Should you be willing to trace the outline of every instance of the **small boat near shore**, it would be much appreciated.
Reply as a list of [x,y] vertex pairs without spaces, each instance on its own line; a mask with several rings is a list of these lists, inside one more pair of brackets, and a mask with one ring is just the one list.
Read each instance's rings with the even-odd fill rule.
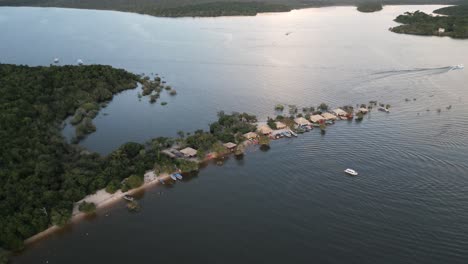
[[134,197],[133,197],[129,195],[125,195],[124,194],[123,199],[127,201],[132,202],[135,200]]
[[182,180],[183,178],[183,176],[181,174],[177,173],[175,174],[174,174],[177,180]]
[[170,177],[172,180],[177,181],[177,176],[176,178],[175,174],[171,174]]
[[297,137],[298,137],[298,134],[294,132],[291,130],[289,130],[289,132],[292,136]]
[[345,170],[343,171],[348,174],[353,176],[357,176],[358,174],[355,170],[348,168]]

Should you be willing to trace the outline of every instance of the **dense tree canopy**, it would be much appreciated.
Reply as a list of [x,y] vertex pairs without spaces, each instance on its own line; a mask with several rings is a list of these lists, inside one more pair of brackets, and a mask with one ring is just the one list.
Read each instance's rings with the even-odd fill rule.
[[107,66],[95,65],[90,66],[32,67],[0,64],[0,144],[1,148],[0,157],[0,245],[9,248],[21,248],[23,239],[33,235],[47,227],[52,223],[63,224],[70,216],[73,203],[106,184],[106,175],[98,175],[104,164],[101,157],[95,154],[90,154],[74,146],[66,144],[60,132],[60,127],[63,120],[81,107],[89,108],[95,104],[111,99],[114,94],[126,89],[135,87],[138,76],[127,72]]
[[[436,16],[424,13],[425,12],[417,11],[412,13],[408,12],[397,17],[395,21],[404,24],[399,26],[391,28],[391,31],[398,33],[421,35],[426,35],[447,36],[455,38],[468,38],[468,9],[466,5],[456,6],[439,9],[434,12],[449,15],[447,16]],[[438,29],[444,29],[441,31]]]

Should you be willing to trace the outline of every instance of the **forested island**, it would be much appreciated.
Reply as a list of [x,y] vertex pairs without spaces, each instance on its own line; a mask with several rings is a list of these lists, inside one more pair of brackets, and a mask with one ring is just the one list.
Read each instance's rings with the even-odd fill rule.
[[398,16],[394,21],[403,24],[389,29],[393,32],[398,33],[418,35],[446,36],[454,38],[468,38],[468,4],[462,4],[462,5],[447,7],[435,10],[434,13],[444,15],[440,16],[425,13],[420,11],[412,12],[414,13],[407,12],[404,14]]
[[380,2],[362,2],[357,5],[357,10],[361,12],[368,13],[375,12],[379,11],[383,9],[382,3]]
[[455,3],[459,0],[412,0],[408,1],[400,0],[387,0],[379,1],[368,0],[364,2],[360,0],[259,0],[255,1],[249,0],[174,0],[170,1],[150,0],[109,0],[105,1],[85,0],[0,0],[0,6],[23,6],[56,7],[107,10],[114,10],[166,17],[206,17],[229,16],[252,16],[259,13],[270,12],[285,12],[295,9],[313,7],[336,6],[340,5],[351,6],[357,6],[359,11],[366,12],[372,12],[381,10],[382,5],[401,4],[448,4]]

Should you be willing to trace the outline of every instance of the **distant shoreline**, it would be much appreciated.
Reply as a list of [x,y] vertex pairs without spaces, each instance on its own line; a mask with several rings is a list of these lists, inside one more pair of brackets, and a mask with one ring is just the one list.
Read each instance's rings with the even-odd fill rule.
[[[158,5],[135,8],[116,6],[109,7],[99,6],[99,4],[93,5],[86,5],[58,3],[51,5],[46,2],[42,4],[23,2],[23,4],[17,4],[12,1],[0,1],[0,7],[31,7],[54,8],[64,8],[90,10],[113,11],[139,14],[157,17],[178,18],[224,17],[235,16],[254,16],[264,13],[280,13],[309,8],[317,8],[338,6],[351,7],[356,7],[357,11],[361,12],[358,4],[342,3],[337,2],[335,3],[311,2],[306,4],[302,3],[279,2],[269,3],[261,1],[243,2],[222,2],[216,1],[191,4],[188,5],[184,4],[179,5],[176,3],[170,6],[166,6]],[[391,1],[382,3],[384,5],[449,5],[453,3],[442,2],[412,3],[392,3]]]

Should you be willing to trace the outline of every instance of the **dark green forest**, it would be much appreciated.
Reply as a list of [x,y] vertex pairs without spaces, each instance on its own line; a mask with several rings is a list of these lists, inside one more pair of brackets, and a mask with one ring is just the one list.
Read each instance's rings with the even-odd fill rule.
[[383,9],[382,3],[380,2],[363,2],[357,4],[357,10],[361,12],[368,13],[379,11]]
[[[60,7],[107,10],[113,10],[146,14],[157,16],[173,17],[188,16],[221,16],[244,15],[253,15],[263,12],[278,12],[309,7],[318,7],[339,5],[358,6],[364,0],[260,0],[256,1],[248,0],[98,0],[0,0],[0,6],[30,6],[53,7]],[[453,4],[459,0],[368,0],[364,3],[378,3],[379,5],[404,4]]]
[[[394,21],[403,24],[392,28],[390,30],[397,33],[420,35],[424,35],[447,36],[455,38],[468,38],[468,9],[466,5],[461,5],[457,6],[453,6],[449,8],[444,8],[433,11],[435,13],[448,15],[446,16],[436,16],[419,11],[413,12],[414,13],[407,12],[404,14],[397,17]],[[439,32],[439,28],[443,29],[443,32]]]
[[175,144],[198,149],[200,158],[204,158],[204,154],[213,151],[221,154],[225,150],[221,144],[230,141],[238,143],[244,140],[241,135],[247,132],[256,130],[256,117],[245,113],[224,114],[220,112],[217,121],[210,125],[210,131],[197,130],[192,134],[179,131],[179,138],[155,138],[143,144],[128,142],[106,156],[90,152],[77,145],[67,143],[61,134],[62,124],[65,118],[76,113],[79,108],[98,110],[100,105],[110,100],[118,92],[136,87],[136,82],[148,82],[147,77],[143,78],[123,70],[101,65],[33,67],[0,64],[0,143],[1,147],[0,162],[0,249],[18,250],[23,249],[23,240],[53,225],[63,226],[70,219],[74,203],[104,187],[110,194],[120,189],[131,188],[122,181],[128,177],[142,179],[147,170],[154,169],[156,173],[170,173],[178,169],[184,172],[198,170],[198,163],[183,159],[172,159],[163,155],[161,151]]
[[149,9],[145,10],[144,13],[156,16],[171,17],[184,17],[188,16],[195,17],[206,17],[229,16],[254,16],[262,12],[286,12],[291,11],[291,7],[289,5],[275,4],[259,2],[229,2],[225,3],[221,2],[213,2],[211,3],[206,3],[176,7],[169,8]]

